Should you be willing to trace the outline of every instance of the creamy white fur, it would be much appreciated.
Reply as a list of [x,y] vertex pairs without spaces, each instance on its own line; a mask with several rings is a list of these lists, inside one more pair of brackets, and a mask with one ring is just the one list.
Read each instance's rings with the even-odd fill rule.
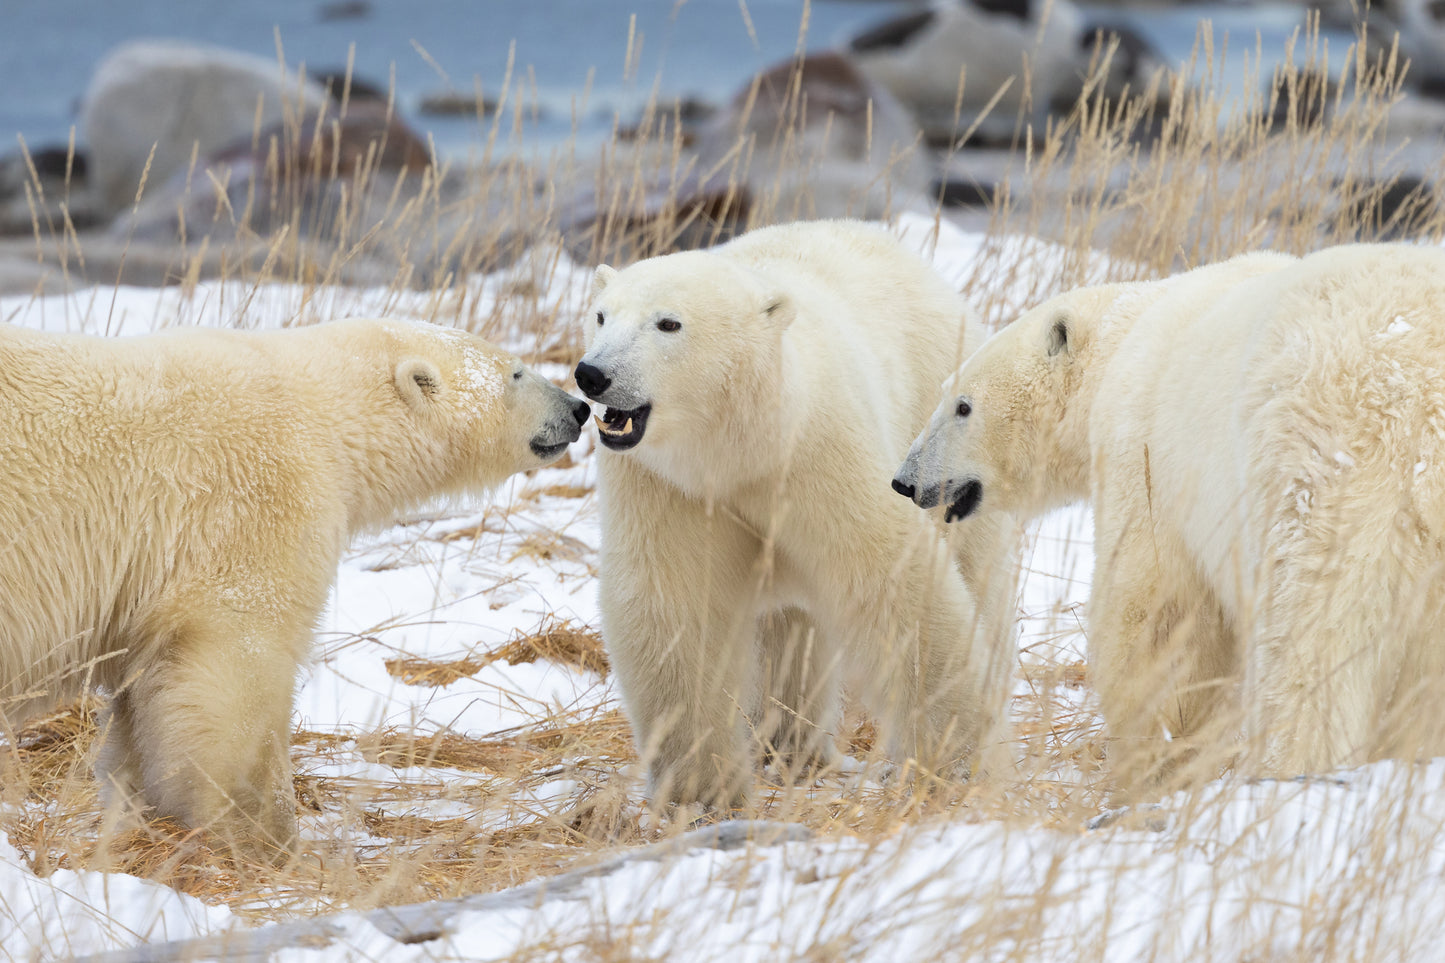
[[480,338],[431,326],[375,321],[346,321],[270,333],[189,329],[129,339],[55,335],[0,325],[0,530],[7,534],[0,560],[0,721],[9,731],[36,712],[95,685],[110,694],[98,769],[107,795],[148,804],[156,813],[215,830],[226,839],[260,853],[285,852],[296,836],[287,745],[294,681],[350,535],[433,498],[486,488],[513,472],[543,463],[528,447],[534,436],[559,443],[577,437],[574,400]]
[[[962,368],[945,406],[969,398],[971,418],[930,425],[925,443],[944,447],[943,475],[982,478],[986,498],[1028,514],[1093,493],[1097,565],[1089,611],[1091,674],[1099,690],[1120,778],[1127,785],[1165,770],[1194,739],[1218,741],[1246,720],[1250,769],[1283,774],[1318,771],[1383,756],[1445,752],[1445,628],[1445,463],[1445,386],[1445,251],[1383,245],[1335,247],[1300,260],[1275,254],[1253,254],[1158,282],[1080,289],[1038,306],[989,342]],[[1168,751],[1164,734],[1185,743]]]
[[[726,805],[739,801],[750,781],[744,718],[788,768],[827,759],[834,751],[840,683],[846,680],[879,717],[895,754],[940,768],[967,769],[1000,715],[1014,653],[975,628],[974,604],[934,525],[889,490],[891,472],[931,405],[931,390],[953,368],[977,332],[961,299],[921,260],[881,229],[843,220],[762,228],[717,249],[658,257],[619,271],[599,269],[588,326],[586,360],[612,373],[616,383],[601,400],[617,408],[653,405],[645,436],[630,452],[601,452],[599,475],[603,533],[600,596],[604,635],[655,794],[669,800]],[[681,322],[676,333],[657,329],[663,317]]]

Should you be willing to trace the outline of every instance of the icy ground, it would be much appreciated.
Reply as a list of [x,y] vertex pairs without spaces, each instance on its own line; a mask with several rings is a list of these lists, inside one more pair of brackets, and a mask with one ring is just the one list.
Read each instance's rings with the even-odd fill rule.
[[[355,912],[336,917],[332,943],[277,953],[282,960],[561,958],[922,960],[936,958],[1058,960],[1441,959],[1445,901],[1445,764],[1381,764],[1308,782],[1221,781],[1196,794],[1169,799],[1145,818],[1054,830],[998,821],[924,819],[882,839],[830,837],[729,851],[700,849],[672,859],[628,864],[535,906],[466,913],[435,939],[402,946]],[[400,656],[445,661],[492,649],[552,618],[595,626],[596,499],[551,493],[590,487],[594,464],[587,439],[574,448],[575,465],[513,480],[486,505],[418,517],[358,544],[345,562],[298,697],[298,728],[349,733],[387,729],[484,734],[536,721],[560,708],[610,707],[617,699],[610,685],[589,672],[541,661],[513,666],[498,661],[445,687],[411,686],[385,668]],[[167,887],[123,874],[57,870],[42,879],[0,835],[0,957],[20,960],[66,957],[238,930],[254,924]],[[479,310],[504,296],[507,278],[480,279],[458,305],[414,295],[217,284],[194,291],[121,289],[61,299],[0,299],[0,320],[53,330],[138,332],[180,323],[270,325],[350,314],[409,314],[446,320],[447,311]],[[1064,665],[1084,657],[1082,611],[1092,562],[1088,514],[1080,508],[1046,518],[1031,534],[1020,601],[1022,660]],[[939,268],[959,281],[969,276],[984,242],[946,228],[936,256]],[[487,818],[466,800],[478,773],[458,771],[436,790],[428,814]],[[547,301],[564,324],[580,311],[586,274],[563,266]],[[397,772],[352,750],[327,761],[328,775],[396,780]],[[337,825],[322,814],[303,819],[303,833],[324,844],[364,845],[364,828]],[[540,800],[569,788],[545,780],[534,788]],[[1019,276],[1015,301],[1025,300],[1034,282]],[[910,236],[919,239],[931,224],[909,221]],[[516,351],[546,348],[512,337]]]

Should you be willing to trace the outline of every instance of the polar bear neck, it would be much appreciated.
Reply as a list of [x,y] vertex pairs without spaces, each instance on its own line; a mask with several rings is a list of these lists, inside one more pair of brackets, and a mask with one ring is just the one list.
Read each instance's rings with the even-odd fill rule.
[[[453,479],[459,474],[455,454],[460,447],[450,443],[447,434],[417,423],[402,404],[394,386],[394,357],[387,351],[359,350],[354,342],[357,322],[348,322],[349,330],[322,324],[296,334],[335,342],[335,349],[303,352],[306,362],[325,366],[325,377],[303,378],[298,390],[310,393],[323,384],[327,396],[310,398],[308,407],[314,414],[314,425],[334,451],[347,518],[347,537],[385,527],[402,514],[459,493]],[[379,414],[363,422],[355,417],[359,407]]]
[[1046,462],[1052,466],[1048,502],[1032,507],[1034,515],[1089,497],[1092,475],[1091,422],[1096,399],[1110,363],[1137,320],[1163,293],[1164,283],[1149,281],[1103,285],[1077,292],[1072,296],[1085,302],[1075,306],[1074,324],[1087,330],[1076,332],[1076,353],[1064,371],[1059,410],[1048,419],[1055,426]]

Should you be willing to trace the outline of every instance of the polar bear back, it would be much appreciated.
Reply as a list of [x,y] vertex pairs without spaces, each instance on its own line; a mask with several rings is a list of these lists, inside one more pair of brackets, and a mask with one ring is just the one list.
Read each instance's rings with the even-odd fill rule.
[[[1272,494],[1270,523],[1278,536],[1307,519],[1315,526],[1336,525],[1339,539],[1391,538],[1396,552],[1408,552],[1416,542],[1440,543],[1445,537],[1445,288],[1445,251],[1394,244],[1332,249],[1305,259],[1275,298],[1275,309],[1261,329],[1255,375],[1242,402],[1249,414],[1244,441],[1254,454],[1248,483]],[[1391,533],[1347,531],[1377,525]]]
[[[174,334],[145,340],[52,336],[5,326],[0,332],[0,436],[5,454],[0,460],[0,526],[12,540],[12,550],[0,553],[0,589],[5,599],[0,674],[16,688],[29,679],[56,677],[124,645],[149,615],[147,601],[178,567],[203,574],[225,563],[209,553],[222,544],[242,563],[259,541],[275,542],[267,523],[294,510],[282,502],[320,504],[315,486],[337,474],[324,463],[329,446],[309,443],[337,426],[297,418],[305,386],[277,376],[274,365],[256,363],[257,344],[241,333]],[[256,586],[258,597],[234,600],[237,607],[263,603],[264,586]],[[37,662],[34,641],[47,639],[54,648]],[[331,518],[333,538],[344,538],[345,517]],[[101,662],[90,669],[98,680],[108,679],[110,667]],[[276,456],[309,448],[306,462]],[[184,374],[199,368],[210,373],[203,381]],[[171,350],[156,352],[157,340]]]
[[1397,245],[1349,245],[1294,259],[1260,254],[1182,276],[1185,282],[1143,314],[1107,368],[1091,418],[1104,466],[1130,448],[1147,452],[1147,483],[1154,508],[1169,513],[1230,611],[1241,611],[1254,596],[1260,566],[1287,548],[1279,540],[1308,523],[1318,532],[1323,512],[1348,520],[1350,528],[1416,526],[1436,539],[1445,533],[1445,473],[1441,469],[1440,437],[1445,427],[1445,252]]

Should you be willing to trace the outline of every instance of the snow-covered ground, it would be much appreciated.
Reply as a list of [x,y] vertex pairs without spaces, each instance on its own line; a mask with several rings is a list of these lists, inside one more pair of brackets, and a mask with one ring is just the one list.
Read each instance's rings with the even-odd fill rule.
[[[402,945],[356,912],[336,916],[329,944],[276,953],[284,960],[552,957],[738,960],[959,958],[1048,960],[1439,959],[1444,935],[1445,763],[1424,765],[1381,764],[1308,782],[1219,782],[1131,819],[1046,827],[1022,820],[929,817],[877,838],[830,834],[774,846],[694,850],[663,860],[628,863],[536,904],[462,913],[434,939]],[[296,726],[310,732],[496,733],[562,714],[614,708],[616,691],[592,672],[547,662],[488,664],[444,686],[411,684],[386,664],[401,658],[447,662],[473,657],[556,620],[596,626],[594,562],[598,540],[590,443],[584,438],[569,465],[514,479],[487,504],[415,518],[357,544],[345,562],[298,695]],[[18,960],[65,957],[242,930],[256,921],[131,875],[60,869],[41,877],[0,833],[0,956]],[[516,277],[500,274],[446,299],[390,293],[216,284],[195,289],[95,291],[69,298],[0,300],[0,320],[49,329],[132,333],[180,323],[268,326],[349,314],[413,315],[441,320],[488,316]],[[1063,666],[1085,659],[1082,611],[1092,566],[1088,512],[1075,508],[1045,518],[1030,534],[1019,604],[1021,662]],[[435,782],[424,814],[488,823],[512,811],[488,806],[488,776],[483,772],[397,769],[343,737],[337,750],[299,776]],[[1026,265],[988,295],[995,322],[1035,294],[1052,265],[1047,247],[1018,240],[1010,263]],[[944,273],[963,283],[990,254],[982,238],[950,232],[945,224],[935,261]],[[563,326],[580,312],[587,272],[563,264],[535,309],[555,312]],[[320,847],[367,846],[366,829],[321,809],[302,818],[302,834]],[[573,790],[564,772],[531,784],[539,808]],[[547,347],[511,331],[505,318],[490,335],[525,353]],[[905,220],[906,235],[924,245],[932,222]],[[419,811],[414,794],[404,800],[405,814]]]

